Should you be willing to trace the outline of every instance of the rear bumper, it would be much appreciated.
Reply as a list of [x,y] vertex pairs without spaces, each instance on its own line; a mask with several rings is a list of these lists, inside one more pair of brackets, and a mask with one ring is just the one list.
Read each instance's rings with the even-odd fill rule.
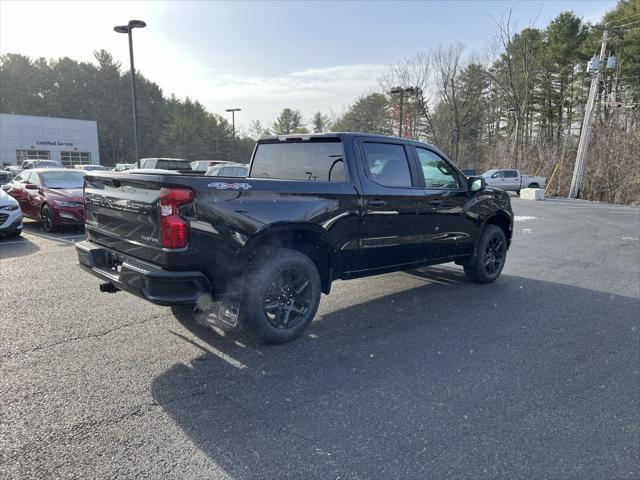
[[165,270],[155,265],[132,258],[89,241],[82,241],[75,244],[80,267],[104,281],[113,285],[119,289],[128,292],[159,305],[195,304],[203,294],[211,294],[212,287],[210,282],[201,272],[193,271],[171,271]]

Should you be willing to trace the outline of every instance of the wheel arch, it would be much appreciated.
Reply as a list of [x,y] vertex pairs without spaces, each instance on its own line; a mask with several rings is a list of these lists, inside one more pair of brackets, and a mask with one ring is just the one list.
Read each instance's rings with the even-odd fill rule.
[[328,239],[324,230],[318,226],[301,223],[284,223],[271,225],[251,238],[244,247],[247,263],[266,250],[280,248],[285,248],[298,251],[308,257],[315,265],[318,270],[321,279],[322,293],[329,294],[331,285],[333,272]]
[[512,238],[513,228],[513,222],[510,215],[504,212],[497,212],[489,217],[485,220],[481,230],[482,232],[487,225],[494,225],[500,228],[503,232],[507,240],[508,245],[510,246]]

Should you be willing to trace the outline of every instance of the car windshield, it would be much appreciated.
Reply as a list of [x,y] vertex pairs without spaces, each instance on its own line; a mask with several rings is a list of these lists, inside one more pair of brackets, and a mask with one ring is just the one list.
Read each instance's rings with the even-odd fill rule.
[[44,187],[55,189],[67,189],[82,188],[84,176],[82,172],[67,171],[69,172],[49,172],[40,174]]

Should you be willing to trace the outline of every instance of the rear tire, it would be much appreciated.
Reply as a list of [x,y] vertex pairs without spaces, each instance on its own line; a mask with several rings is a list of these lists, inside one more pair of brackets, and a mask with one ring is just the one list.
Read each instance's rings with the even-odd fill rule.
[[464,271],[467,277],[471,282],[478,283],[489,283],[495,281],[500,275],[506,261],[507,243],[505,235],[501,228],[495,225],[490,224],[485,226],[477,248],[477,253],[473,263],[464,265]]
[[295,250],[283,249],[273,249],[256,256],[257,262],[245,279],[244,291],[239,321],[244,331],[265,343],[281,343],[290,341],[300,336],[312,321],[317,311],[321,293],[321,280],[315,264],[305,255]]
[[540,188],[538,184],[537,183],[533,183],[529,185],[528,184],[528,188]]

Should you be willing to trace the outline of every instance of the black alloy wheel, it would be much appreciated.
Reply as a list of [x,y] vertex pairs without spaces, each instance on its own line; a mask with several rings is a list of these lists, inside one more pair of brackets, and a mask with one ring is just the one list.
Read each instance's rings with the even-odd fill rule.
[[491,225],[486,225],[478,242],[477,251],[476,255],[463,264],[464,270],[467,277],[470,281],[477,283],[491,283],[499,277],[506,262],[507,250],[507,239],[503,230],[497,226]]
[[483,256],[483,261],[485,270],[489,275],[493,275],[501,268],[504,261],[504,247],[505,247],[503,239],[496,236],[496,237],[491,238],[486,246]]
[[42,209],[41,214],[41,219],[43,228],[47,232],[52,232],[55,227],[53,219],[53,214],[49,206],[45,205]]
[[269,285],[263,300],[265,318],[274,327],[280,329],[293,328],[305,318],[312,304],[312,297],[311,280],[302,268],[292,267],[279,272]]

